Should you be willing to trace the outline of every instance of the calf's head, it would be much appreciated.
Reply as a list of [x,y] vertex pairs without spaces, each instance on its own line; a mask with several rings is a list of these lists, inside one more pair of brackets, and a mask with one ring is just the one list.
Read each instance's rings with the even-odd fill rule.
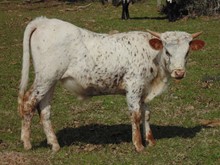
[[152,48],[156,50],[160,50],[161,52],[162,65],[165,67],[166,71],[170,73],[171,77],[175,78],[176,79],[181,79],[186,76],[185,75],[186,71],[185,66],[187,61],[187,57],[190,50],[198,50],[204,47],[205,43],[204,41],[200,40],[195,40],[195,38],[199,36],[202,32],[195,33],[193,34],[189,34],[185,32],[179,32],[175,31],[171,32],[159,33],[148,30],[148,32],[156,38],[150,39],[149,43]]

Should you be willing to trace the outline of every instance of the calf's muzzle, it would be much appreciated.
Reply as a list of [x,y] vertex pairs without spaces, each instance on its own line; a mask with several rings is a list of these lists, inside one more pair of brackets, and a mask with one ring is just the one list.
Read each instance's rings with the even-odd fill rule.
[[185,77],[185,70],[183,69],[176,69],[175,71],[174,69],[171,75],[171,77],[175,78],[176,79],[181,79]]

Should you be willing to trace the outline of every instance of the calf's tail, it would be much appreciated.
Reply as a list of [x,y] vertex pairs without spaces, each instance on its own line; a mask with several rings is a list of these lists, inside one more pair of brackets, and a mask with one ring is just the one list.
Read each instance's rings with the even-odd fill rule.
[[30,22],[27,26],[24,33],[23,42],[23,56],[22,65],[21,78],[19,90],[18,104],[20,105],[23,101],[24,95],[27,88],[29,76],[30,60],[30,54],[31,50],[30,46],[31,40],[32,35],[37,28],[46,18],[42,17],[40,17]]

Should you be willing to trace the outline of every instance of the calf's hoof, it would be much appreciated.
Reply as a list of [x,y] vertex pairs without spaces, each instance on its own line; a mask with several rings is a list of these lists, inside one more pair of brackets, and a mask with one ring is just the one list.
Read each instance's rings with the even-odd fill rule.
[[151,147],[156,145],[156,141],[154,140],[152,141],[148,141],[147,143],[149,144],[147,145]]
[[30,150],[32,147],[31,143],[29,142],[24,142],[24,149],[26,150]]
[[52,147],[52,151],[55,153],[59,151],[60,149],[60,148],[59,144],[54,144]]
[[144,146],[142,145],[138,146],[139,147],[136,146],[135,148],[137,152],[142,152],[144,150]]

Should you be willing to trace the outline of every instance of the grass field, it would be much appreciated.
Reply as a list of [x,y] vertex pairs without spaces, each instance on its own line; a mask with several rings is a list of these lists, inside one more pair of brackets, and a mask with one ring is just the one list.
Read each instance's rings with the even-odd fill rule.
[[[126,21],[120,20],[121,8],[116,8],[111,5],[104,6],[99,3],[77,3],[72,5],[63,3],[46,3],[24,4],[19,1],[12,1],[8,3],[0,3],[0,164],[18,165],[37,164],[45,165],[80,164],[122,164],[179,165],[215,165],[220,164],[220,127],[213,122],[220,121],[220,17],[202,17],[194,19],[179,20],[170,24],[163,16],[158,14],[155,0],[150,0],[146,2],[136,3],[130,7],[130,14],[133,19]],[[170,30],[178,30],[193,33],[199,31],[205,32],[199,37],[206,42],[206,46],[202,51],[194,52],[190,55],[187,71],[187,77],[177,85],[171,80],[168,90],[150,103],[151,114],[151,127],[157,143],[155,147],[146,147],[142,153],[136,153],[132,144],[130,120],[124,96],[111,96],[95,97],[83,102],[78,101],[58,84],[53,101],[51,118],[60,144],[62,148],[58,153],[53,154],[48,146],[37,114],[35,115],[32,126],[32,138],[33,150],[25,151],[20,140],[20,118],[17,112],[17,97],[21,68],[23,32],[28,22],[38,16],[46,16],[50,18],[58,18],[72,23],[76,25],[96,32],[105,33],[114,30],[122,32],[136,30],[146,31],[146,29],[162,32]],[[33,81],[33,68],[30,76]]]

